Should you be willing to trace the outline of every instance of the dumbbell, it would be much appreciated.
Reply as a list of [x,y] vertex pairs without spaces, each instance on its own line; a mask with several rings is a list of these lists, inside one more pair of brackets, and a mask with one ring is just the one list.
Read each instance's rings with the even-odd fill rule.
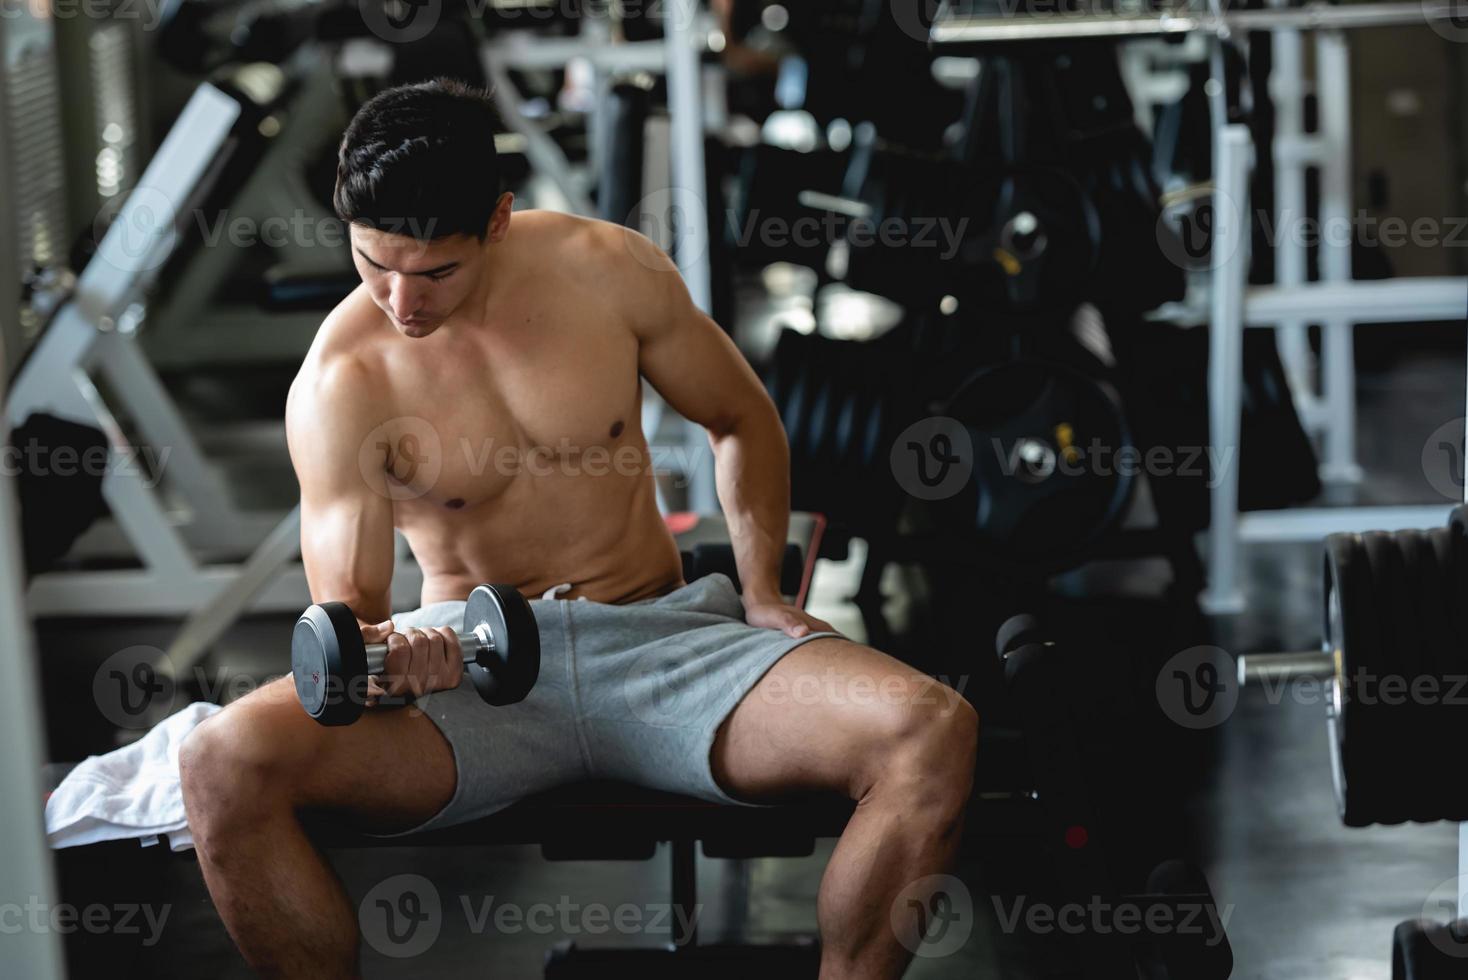
[[[324,602],[307,608],[295,624],[291,648],[293,677],[299,700],[309,715],[323,725],[348,725],[357,720],[363,712],[368,677],[382,674],[387,650],[386,643],[364,644],[357,618],[344,602]],[[524,699],[537,681],[541,656],[538,626],[527,600],[514,588],[502,585],[480,585],[469,595],[464,614],[465,630],[456,634],[463,656],[465,669],[480,697],[490,705],[505,706]]]

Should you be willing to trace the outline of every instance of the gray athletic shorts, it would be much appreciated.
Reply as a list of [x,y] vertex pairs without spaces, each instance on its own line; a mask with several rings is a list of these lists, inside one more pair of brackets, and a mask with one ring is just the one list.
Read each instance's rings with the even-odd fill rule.
[[[526,700],[504,707],[489,706],[478,697],[467,677],[453,690],[431,693],[404,710],[422,710],[435,722],[453,748],[458,785],[450,802],[436,815],[407,834],[483,818],[527,796],[562,784],[592,778],[615,779],[722,803],[739,803],[716,785],[709,755],[719,726],[754,684],[786,653],[810,639],[840,635],[821,631],[794,639],[780,631],[746,625],[739,595],[727,576],[714,573],[660,597],[625,604],[535,599],[529,601],[540,630],[542,660],[538,681]],[[394,627],[462,626],[464,601],[447,601],[393,616]]]

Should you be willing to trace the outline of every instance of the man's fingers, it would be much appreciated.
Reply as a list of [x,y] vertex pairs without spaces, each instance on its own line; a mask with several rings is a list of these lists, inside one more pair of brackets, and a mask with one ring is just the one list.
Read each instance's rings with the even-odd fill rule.
[[411,668],[412,650],[409,638],[400,633],[395,633],[387,638],[387,653],[384,659],[384,665],[381,679],[385,695],[396,696],[402,693],[406,676]]
[[[392,632],[392,622],[362,627],[365,640],[371,631],[383,630],[387,649],[381,678],[369,678],[366,704],[371,707],[378,698],[408,696],[416,698],[433,691],[449,689],[458,685],[463,675],[462,653],[454,631],[451,627],[409,628],[400,633]],[[370,642],[384,642],[381,638]]]
[[404,685],[405,692],[416,698],[423,694],[424,680],[431,668],[433,660],[433,635],[420,629],[408,630],[408,636],[412,651],[410,664]]
[[382,642],[387,636],[393,632],[393,624],[390,619],[381,623],[361,626],[364,643],[375,643]]
[[445,671],[438,689],[450,689],[458,686],[462,677],[464,668],[462,652],[455,631],[449,627],[438,627],[437,632],[444,638]]

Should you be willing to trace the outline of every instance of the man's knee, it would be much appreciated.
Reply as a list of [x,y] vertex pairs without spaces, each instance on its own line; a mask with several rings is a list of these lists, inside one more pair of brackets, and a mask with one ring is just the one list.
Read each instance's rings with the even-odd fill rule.
[[293,762],[303,751],[294,725],[287,732],[280,723],[280,709],[269,702],[246,700],[233,704],[201,723],[185,738],[179,749],[180,782],[191,824],[217,825],[230,819],[246,819],[271,806],[289,806]]
[[977,752],[979,718],[971,704],[954,690],[935,681],[930,685],[920,683],[910,685],[905,697],[885,706],[878,721],[885,751],[879,752],[878,767],[872,774],[872,784],[885,783],[932,806],[959,805],[969,799]]

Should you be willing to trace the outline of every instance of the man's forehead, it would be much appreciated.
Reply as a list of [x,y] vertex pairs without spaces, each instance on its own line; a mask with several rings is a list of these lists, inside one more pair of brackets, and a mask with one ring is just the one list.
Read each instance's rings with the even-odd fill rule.
[[393,234],[377,229],[353,225],[351,231],[352,245],[377,264],[406,272],[421,271],[455,259],[459,250],[459,242],[454,237],[432,240],[425,240],[406,235]]

